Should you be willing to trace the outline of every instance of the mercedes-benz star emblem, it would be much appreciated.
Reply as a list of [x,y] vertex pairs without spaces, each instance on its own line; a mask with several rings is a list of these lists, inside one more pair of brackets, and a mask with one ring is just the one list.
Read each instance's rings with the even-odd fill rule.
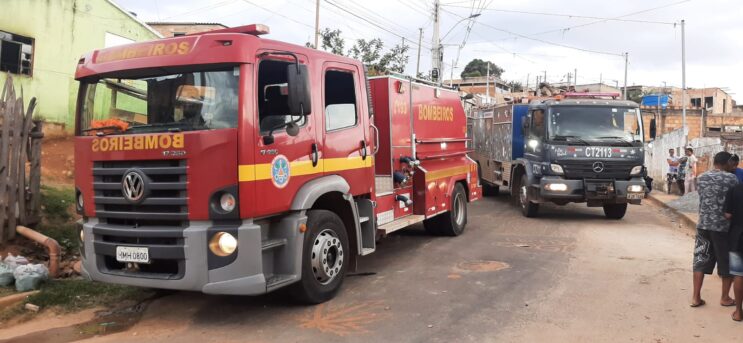
[[600,173],[604,171],[604,163],[599,161],[595,162],[594,161],[592,168],[595,173]]
[[141,200],[144,195],[145,191],[144,181],[142,176],[138,172],[134,171],[129,171],[124,177],[122,181],[122,192],[126,199],[132,202],[136,202]]

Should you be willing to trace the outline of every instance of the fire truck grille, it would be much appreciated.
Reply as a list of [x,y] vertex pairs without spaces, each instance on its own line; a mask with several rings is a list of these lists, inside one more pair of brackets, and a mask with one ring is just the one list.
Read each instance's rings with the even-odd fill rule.
[[[145,161],[103,161],[95,162],[93,168],[96,214],[102,223],[135,227],[150,226],[177,226],[184,227],[188,224],[187,191],[187,168],[185,160],[149,160]],[[148,191],[144,200],[137,204],[132,203],[124,197],[122,190],[122,180],[126,172],[134,168],[143,173],[149,181],[147,185]]]
[[630,172],[633,167],[639,164],[635,162],[615,161],[599,161],[603,163],[603,170],[598,173],[594,171],[594,161],[559,161],[555,162],[563,167],[566,179],[607,179],[628,180],[630,177]]

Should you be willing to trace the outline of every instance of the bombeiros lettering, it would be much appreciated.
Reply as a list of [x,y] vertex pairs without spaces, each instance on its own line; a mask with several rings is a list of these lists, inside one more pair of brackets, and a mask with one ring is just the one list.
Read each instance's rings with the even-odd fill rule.
[[184,135],[181,133],[169,135],[155,135],[121,136],[94,138],[91,145],[91,151],[96,152],[127,151],[142,150],[178,149],[184,148]]
[[419,120],[436,121],[454,121],[454,108],[451,106],[429,105],[421,104],[418,107],[418,114]]

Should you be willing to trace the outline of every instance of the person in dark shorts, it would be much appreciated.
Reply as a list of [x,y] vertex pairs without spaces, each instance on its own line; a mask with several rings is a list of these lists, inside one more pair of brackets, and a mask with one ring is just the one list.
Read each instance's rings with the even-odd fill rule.
[[743,321],[743,184],[739,184],[727,193],[725,204],[725,217],[730,220],[729,239],[728,241],[730,249],[729,256],[729,270],[734,279],[733,283],[733,287],[735,303],[735,310],[732,315],[732,319],[736,321]]
[[693,263],[693,296],[690,306],[694,307],[703,306],[705,302],[701,297],[701,290],[705,274],[712,274],[716,264],[718,274],[722,279],[722,293],[720,301],[721,306],[734,306],[734,301],[729,295],[733,279],[729,272],[729,255],[728,240],[729,222],[724,215],[725,197],[729,190],[738,184],[738,179],[729,171],[728,162],[732,155],[727,152],[719,152],[714,157],[714,168],[698,177],[699,209],[699,218],[695,243]]

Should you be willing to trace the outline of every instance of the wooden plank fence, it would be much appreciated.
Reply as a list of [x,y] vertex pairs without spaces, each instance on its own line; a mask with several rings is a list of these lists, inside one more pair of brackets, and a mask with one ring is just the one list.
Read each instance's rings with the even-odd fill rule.
[[36,104],[36,99],[32,98],[28,104],[28,108],[24,108],[23,91],[17,98],[11,75],[8,75],[0,97],[0,244],[14,238],[16,225],[32,225],[38,222],[40,217],[41,197],[40,191],[41,171],[41,141],[43,137],[41,122],[33,120],[33,114]]

